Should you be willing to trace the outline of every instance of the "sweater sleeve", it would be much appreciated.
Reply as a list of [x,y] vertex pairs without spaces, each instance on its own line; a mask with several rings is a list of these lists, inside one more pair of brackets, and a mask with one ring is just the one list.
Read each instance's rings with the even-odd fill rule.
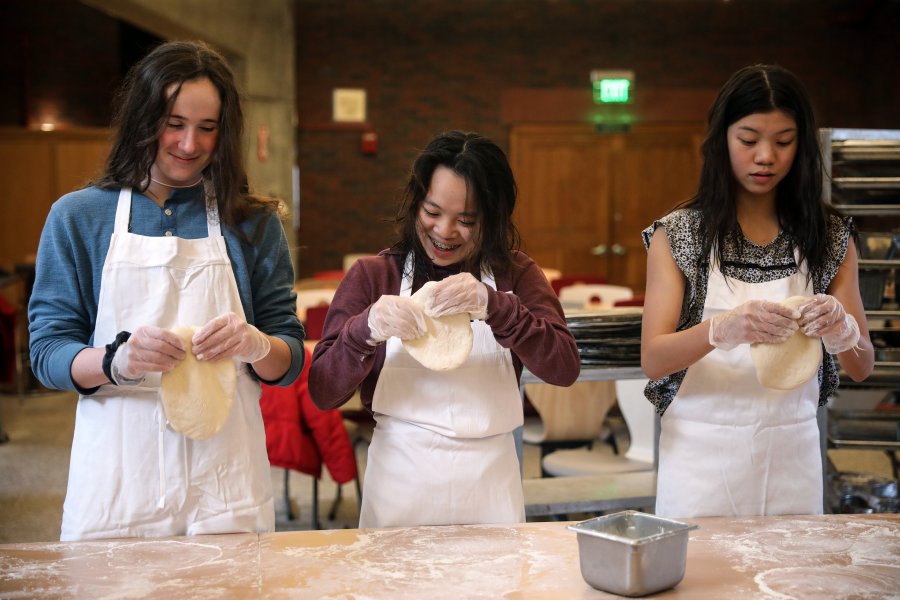
[[[251,298],[248,304],[239,283],[247,320],[264,333],[280,338],[290,346],[292,359],[288,370],[280,380],[265,383],[275,386],[288,386],[296,380],[302,371],[305,355],[303,345],[305,334],[296,314],[296,294],[293,290],[294,274],[286,237],[280,221],[275,214],[265,213],[259,226],[261,232],[259,241],[251,245],[241,245],[241,254],[247,268],[238,269],[234,264],[236,277],[240,282],[244,271],[249,279],[249,291]],[[251,220],[250,225],[256,225]]]
[[52,206],[40,238],[35,268],[35,280],[29,303],[29,335],[31,366],[37,378],[47,387],[62,390],[77,390],[71,375],[71,365],[76,355],[83,349],[91,346],[96,317],[101,270],[108,248],[112,216],[115,205],[104,201],[102,192],[94,190],[83,190],[64,197]]
[[389,259],[383,256],[358,260],[345,275],[336,291],[326,317],[322,337],[315,347],[309,378],[309,389],[313,402],[322,409],[336,408],[348,401],[369,376],[378,372],[384,354],[366,342],[369,336],[368,317],[370,306],[389,288],[382,283],[385,277],[379,273]]
[[575,382],[580,372],[580,358],[575,340],[566,323],[562,308],[551,286],[536,263],[524,254],[518,253],[511,292],[493,291],[489,294],[487,323],[491,328],[498,343],[511,350],[531,372],[545,382],[555,385],[568,386]]

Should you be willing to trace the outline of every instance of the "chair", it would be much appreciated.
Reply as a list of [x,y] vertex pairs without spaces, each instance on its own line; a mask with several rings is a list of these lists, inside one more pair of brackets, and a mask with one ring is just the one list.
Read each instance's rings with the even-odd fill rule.
[[304,324],[306,335],[306,339],[311,340],[317,340],[321,339],[323,333],[325,317],[326,318],[329,306],[328,304],[320,304],[315,306],[311,306],[306,309]]
[[605,277],[592,275],[563,275],[550,281],[552,287],[557,296],[559,295],[560,291],[563,287],[579,284],[603,284],[607,283],[607,279]]
[[613,305],[615,307],[643,307],[645,298],[644,295],[638,295],[632,298],[620,300],[614,302]]
[[553,281],[557,280],[563,276],[560,270],[549,268],[542,268],[542,271],[547,280],[552,283]]
[[370,256],[374,255],[370,253],[352,253],[344,255],[342,262],[343,271],[348,272],[355,262],[361,258]]
[[562,287],[559,292],[560,303],[565,307],[574,308],[583,308],[592,304],[598,304],[604,307],[612,307],[617,302],[633,298],[633,291],[629,288],[624,286],[605,284],[579,284]]
[[648,379],[636,379],[634,380],[619,380],[614,383],[619,407],[628,428],[630,442],[628,450],[622,455],[602,453],[592,449],[570,449],[560,450],[547,454],[542,461],[542,470],[552,476],[562,477],[595,475],[656,470],[656,415],[654,407],[644,396],[643,391]]
[[336,290],[332,288],[300,289],[296,290],[297,298],[297,314],[299,319],[304,322],[306,321],[306,312],[311,307],[331,304]]
[[543,469],[543,459],[562,448],[577,448],[591,445],[602,437],[607,414],[615,403],[615,389],[612,381],[585,381],[575,383],[567,388],[548,384],[526,384],[523,389],[528,398],[539,414],[539,418],[526,418],[523,430],[523,443],[540,446],[542,475],[546,475]]
[[343,270],[327,270],[313,273],[313,279],[320,280],[339,281],[344,277],[345,273]]

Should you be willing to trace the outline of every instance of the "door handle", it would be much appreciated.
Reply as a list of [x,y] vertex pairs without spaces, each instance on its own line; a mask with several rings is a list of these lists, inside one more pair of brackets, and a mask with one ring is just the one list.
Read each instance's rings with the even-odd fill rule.
[[595,256],[606,256],[608,249],[606,244],[600,244],[590,249],[590,253]]
[[611,249],[613,254],[617,256],[622,256],[627,253],[627,249],[622,245],[617,243],[613,244]]

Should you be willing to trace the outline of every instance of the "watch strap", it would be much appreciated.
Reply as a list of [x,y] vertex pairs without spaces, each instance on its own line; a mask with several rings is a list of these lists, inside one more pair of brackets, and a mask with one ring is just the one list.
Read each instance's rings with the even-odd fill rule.
[[112,362],[118,348],[130,338],[131,333],[127,331],[122,331],[118,333],[113,341],[105,346],[106,351],[102,361],[102,371],[112,384],[119,385],[119,383],[114,376],[112,370]]

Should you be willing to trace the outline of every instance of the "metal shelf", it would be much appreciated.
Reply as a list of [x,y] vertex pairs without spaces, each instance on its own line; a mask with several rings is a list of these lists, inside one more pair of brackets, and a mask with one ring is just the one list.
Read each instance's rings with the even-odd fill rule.
[[869,310],[865,311],[867,318],[874,319],[883,319],[887,320],[896,319],[900,319],[900,310]]
[[842,213],[849,216],[900,216],[900,204],[834,204],[833,206]]
[[865,145],[873,143],[877,144],[882,143],[900,142],[900,130],[892,129],[867,129],[845,128],[824,128],[820,130],[834,145],[847,144]]
[[843,387],[872,387],[889,389],[900,388],[900,363],[886,363],[876,362],[872,374],[862,382],[856,382],[849,378],[843,370],[840,371],[840,385]]
[[[825,200],[845,215],[857,217],[900,217],[900,203],[894,190],[900,190],[900,177],[897,177],[893,162],[900,162],[900,130],[844,129],[820,129],[825,179],[823,183]],[[875,410],[853,411],[829,409],[828,447],[888,451],[893,458],[895,452],[900,451],[900,413],[892,410]],[[841,388],[900,389],[900,362],[876,362],[871,375],[862,382],[853,382],[842,369],[839,373]],[[885,325],[872,327],[870,331],[894,331],[895,327],[886,325],[888,320],[900,319],[900,311],[892,302],[883,310],[865,310],[867,320],[883,320]],[[859,259],[859,270],[891,270],[900,266],[900,260]],[[833,177],[835,163],[846,169],[846,174],[863,176]],[[857,196],[874,203],[850,203],[850,199]]]
[[900,189],[900,177],[837,177],[832,179],[832,183],[837,187],[843,189]]
[[877,450],[895,451],[900,450],[900,412],[894,412],[890,410],[830,410],[828,428],[829,434],[828,439],[832,447]]
[[[612,366],[582,365],[580,373],[577,381],[601,381],[635,379],[641,379],[647,377],[639,366]],[[532,373],[526,368],[524,368],[521,375],[520,386],[533,383],[543,383],[543,381]]]
[[900,267],[900,259],[858,259],[858,266],[861,268],[886,268],[888,269]]

